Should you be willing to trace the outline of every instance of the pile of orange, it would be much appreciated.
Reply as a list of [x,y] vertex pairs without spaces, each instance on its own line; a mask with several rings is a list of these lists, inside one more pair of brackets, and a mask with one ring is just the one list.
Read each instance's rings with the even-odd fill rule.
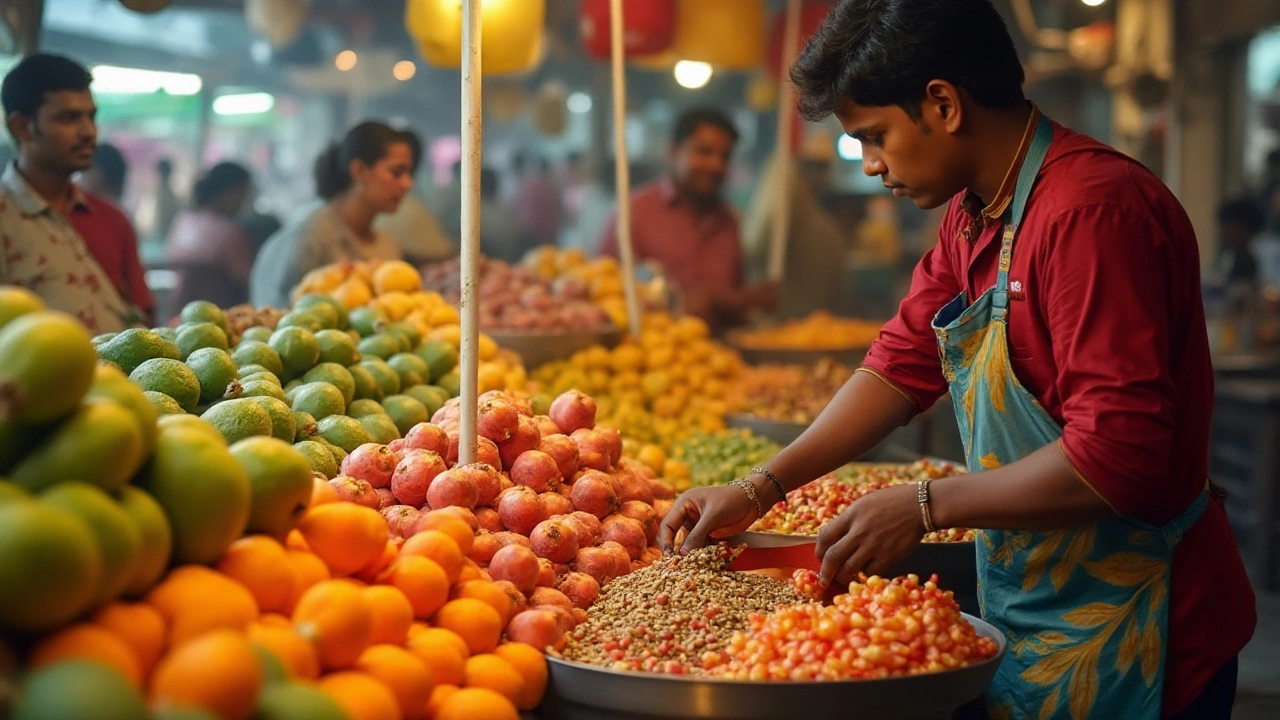
[[334,718],[357,720],[513,720],[539,703],[548,678],[544,656],[533,646],[503,642],[502,633],[512,609],[510,600],[466,556],[473,539],[469,526],[443,517],[407,542],[392,538],[378,511],[315,494],[314,503],[283,543],[264,535],[242,537],[211,567],[187,565],[172,569],[140,602],[112,602],[84,621],[55,632],[35,645],[25,665],[33,671],[67,662],[86,661],[112,669],[155,709],[201,708],[225,720],[247,720],[254,716]]

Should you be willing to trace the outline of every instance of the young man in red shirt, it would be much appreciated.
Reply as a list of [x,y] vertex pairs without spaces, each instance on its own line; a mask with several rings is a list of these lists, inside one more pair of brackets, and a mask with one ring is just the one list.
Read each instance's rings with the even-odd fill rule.
[[685,492],[663,523],[661,542],[669,547],[680,528],[688,530],[686,549],[742,529],[782,495],[857,457],[950,390],[971,474],[872,492],[822,529],[816,546],[828,581],[884,571],[910,552],[927,529],[981,527],[976,547],[983,615],[1007,635],[1011,646],[985,698],[992,718],[1229,718],[1234,697],[1237,655],[1252,635],[1256,619],[1254,598],[1222,506],[1205,479],[1213,378],[1200,295],[1197,241],[1185,212],[1160,180],[1128,157],[1046,119],[1022,94],[1023,71],[1008,31],[989,0],[845,0],[833,9],[792,70],[801,112],[815,120],[835,113],[848,133],[864,143],[864,171],[924,209],[949,204],[937,247],[922,258],[898,315],[887,324],[865,361],[809,430],[744,485]]

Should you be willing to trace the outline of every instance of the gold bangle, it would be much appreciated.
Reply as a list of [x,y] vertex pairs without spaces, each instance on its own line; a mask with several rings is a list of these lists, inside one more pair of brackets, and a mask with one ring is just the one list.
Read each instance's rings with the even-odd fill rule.
[[744,491],[755,506],[757,511],[757,517],[763,517],[765,513],[762,503],[754,487],[747,478],[739,478],[734,480],[731,484],[740,488]]
[[917,493],[917,497],[921,512],[922,521],[927,534],[937,531],[931,519],[929,485],[932,479],[927,479],[918,482]]

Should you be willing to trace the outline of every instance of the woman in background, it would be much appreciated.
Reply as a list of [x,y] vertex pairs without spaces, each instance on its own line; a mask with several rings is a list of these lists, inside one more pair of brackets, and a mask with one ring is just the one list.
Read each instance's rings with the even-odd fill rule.
[[252,190],[252,176],[246,168],[234,162],[222,162],[211,168],[195,183],[192,193],[192,209],[180,211],[173,221],[167,240],[167,258],[177,278],[169,310],[171,315],[190,301],[207,300],[221,307],[230,307],[247,301],[249,276],[253,263],[254,251],[247,237],[235,220]]
[[380,214],[393,213],[413,186],[413,159],[410,147],[402,133],[380,122],[366,121],[352,128],[340,143],[334,143],[316,160],[315,175],[317,194],[324,202],[314,210],[285,226],[268,240],[254,263],[250,280],[250,301],[257,306],[288,307],[292,290],[307,272],[330,263],[401,259],[401,252],[394,239],[374,229],[374,220]]

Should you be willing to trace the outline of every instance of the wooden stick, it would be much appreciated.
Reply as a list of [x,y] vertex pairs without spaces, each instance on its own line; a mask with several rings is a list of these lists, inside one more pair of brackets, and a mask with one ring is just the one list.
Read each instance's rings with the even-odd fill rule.
[[785,18],[782,66],[779,81],[778,128],[778,140],[775,171],[779,173],[777,180],[770,252],[767,274],[769,280],[781,282],[785,274],[785,267],[790,215],[790,197],[792,153],[792,137],[795,112],[793,105],[793,89],[786,72],[798,52],[801,0],[788,0]]
[[631,200],[629,162],[626,144],[626,96],[624,28],[624,21],[622,0],[610,0],[611,53],[614,132],[614,143],[616,162],[616,191],[617,197],[616,232],[623,275],[629,327],[632,336],[638,338],[640,334],[641,316],[634,268],[635,264],[631,233]]
[[478,401],[478,379],[479,301],[477,283],[479,271],[481,224],[482,115],[481,108],[481,0],[462,0],[462,56],[461,115],[463,121],[461,183],[461,237],[460,304],[461,341],[459,365],[460,381],[460,425],[459,464],[476,463],[478,439],[477,407]]

